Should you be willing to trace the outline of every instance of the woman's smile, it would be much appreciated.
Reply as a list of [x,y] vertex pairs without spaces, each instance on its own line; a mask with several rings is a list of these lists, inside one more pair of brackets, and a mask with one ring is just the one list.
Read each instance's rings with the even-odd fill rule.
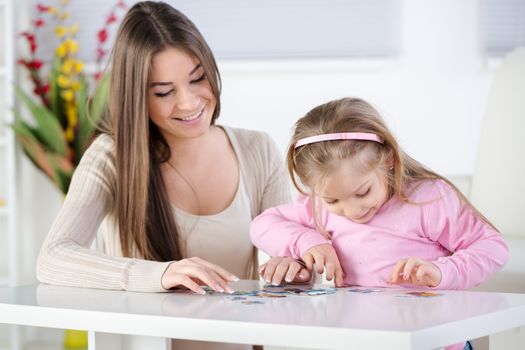
[[176,117],[172,118],[175,119],[184,123],[189,123],[194,122],[199,120],[203,114],[203,113],[205,109],[204,107],[197,112],[193,114],[181,117]]

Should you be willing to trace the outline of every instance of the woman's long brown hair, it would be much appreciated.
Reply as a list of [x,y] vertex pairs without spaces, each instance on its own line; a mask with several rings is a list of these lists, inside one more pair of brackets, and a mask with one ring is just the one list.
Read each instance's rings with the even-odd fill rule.
[[183,14],[166,3],[147,1],[137,3],[128,11],[119,28],[111,56],[110,67],[111,71],[107,117],[106,123],[102,125],[102,131],[113,137],[116,145],[116,195],[114,209],[117,219],[123,256],[140,257],[161,262],[181,259],[178,231],[167,195],[159,166],[170,159],[171,155],[168,145],[156,126],[149,119],[147,102],[148,86],[152,59],[156,53],[172,47],[180,49],[197,58],[204,69],[206,78],[209,82],[217,103],[212,119],[212,124],[220,113],[220,78],[213,54],[195,25]]

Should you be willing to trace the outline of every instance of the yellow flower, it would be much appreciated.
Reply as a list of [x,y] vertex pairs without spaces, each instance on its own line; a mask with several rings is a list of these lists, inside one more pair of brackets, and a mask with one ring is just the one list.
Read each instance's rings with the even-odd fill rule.
[[52,14],[56,14],[57,13],[57,9],[54,7],[49,7],[48,10],[48,12]]
[[69,13],[64,11],[65,12],[62,12],[58,14],[58,18],[63,21],[67,20],[69,17]]
[[84,64],[83,63],[79,61],[75,61],[74,66],[73,68],[75,73],[80,73],[82,70],[84,66]]
[[79,81],[74,81],[71,86],[72,90],[76,92],[77,91],[79,90],[81,85]]
[[63,5],[67,5],[69,2],[69,0],[61,0],[61,4]]
[[59,45],[56,49],[56,54],[61,58],[65,57],[66,56],[68,52],[68,48],[64,41],[63,43]]
[[71,59],[65,59],[61,67],[61,71],[66,75],[70,75],[72,72],[74,65],[74,61]]
[[77,53],[78,49],[78,43],[74,40],[70,39],[66,39],[64,43],[67,45],[68,49],[68,51],[72,54],[73,54]]
[[59,75],[57,79],[57,83],[60,88],[68,88],[71,84],[71,83],[70,79],[66,76],[61,74],[62,75]]
[[72,128],[68,128],[65,133],[66,140],[69,142],[73,141],[74,139],[74,132]]
[[68,123],[69,126],[74,127],[77,125],[78,121],[77,114],[77,110],[75,106],[73,105],[68,104],[66,107],[66,112]]
[[74,93],[73,90],[69,89],[65,89],[67,90],[63,90],[61,93],[62,98],[66,101],[69,102],[73,101],[74,97]]
[[64,26],[56,26],[55,29],[55,35],[59,37],[62,37],[67,34],[67,28]]
[[70,32],[72,35],[76,35],[79,29],[79,25],[80,24],[77,23],[73,24],[70,28]]

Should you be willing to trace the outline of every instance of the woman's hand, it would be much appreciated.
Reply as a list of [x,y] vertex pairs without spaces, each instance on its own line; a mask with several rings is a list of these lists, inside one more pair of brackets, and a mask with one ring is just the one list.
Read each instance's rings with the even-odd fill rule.
[[259,272],[265,281],[274,285],[280,285],[284,279],[288,283],[292,282],[303,283],[308,282],[311,278],[311,273],[298,261],[290,257],[272,257],[269,261],[259,267]]
[[326,279],[330,281],[335,278],[335,287],[342,287],[344,284],[343,280],[345,275],[335,251],[331,244],[326,243],[312,247],[303,254],[302,259],[306,265],[307,269],[312,272],[315,263],[317,272],[321,274],[326,270]]
[[232,293],[235,291],[228,286],[228,282],[240,280],[236,276],[219,266],[204,260],[196,257],[195,257],[172,262],[163,274],[161,281],[163,288],[168,289],[182,286],[200,294],[205,294],[205,290],[200,286],[206,285],[218,292],[225,292]]
[[410,258],[401,260],[397,262],[391,273],[389,282],[393,284],[403,284],[407,283],[419,286],[437,287],[440,284],[442,275],[440,270],[437,266],[430,262],[419,258],[412,257]]

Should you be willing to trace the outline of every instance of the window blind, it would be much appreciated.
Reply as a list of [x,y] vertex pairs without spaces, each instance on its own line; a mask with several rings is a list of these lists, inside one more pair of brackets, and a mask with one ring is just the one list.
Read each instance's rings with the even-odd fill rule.
[[[178,1],[168,0],[167,2],[187,15],[197,25],[218,59],[250,59],[312,57],[381,57],[397,55],[400,50],[400,0],[267,0],[263,1],[245,0],[194,0]],[[105,0],[73,1],[68,4],[71,21],[80,23],[80,30],[77,37],[80,44],[79,57],[85,61],[94,61],[97,30],[101,28],[113,2]],[[55,45],[52,27],[47,26],[38,36],[47,43],[40,48],[39,55],[47,58]],[[114,27],[106,47],[110,48],[115,35]],[[125,1],[130,7],[137,1]],[[119,14],[119,19],[123,17],[123,12]]]
[[481,0],[480,7],[480,26],[483,49],[488,56],[502,56],[511,51],[516,47],[525,45],[525,0]]

